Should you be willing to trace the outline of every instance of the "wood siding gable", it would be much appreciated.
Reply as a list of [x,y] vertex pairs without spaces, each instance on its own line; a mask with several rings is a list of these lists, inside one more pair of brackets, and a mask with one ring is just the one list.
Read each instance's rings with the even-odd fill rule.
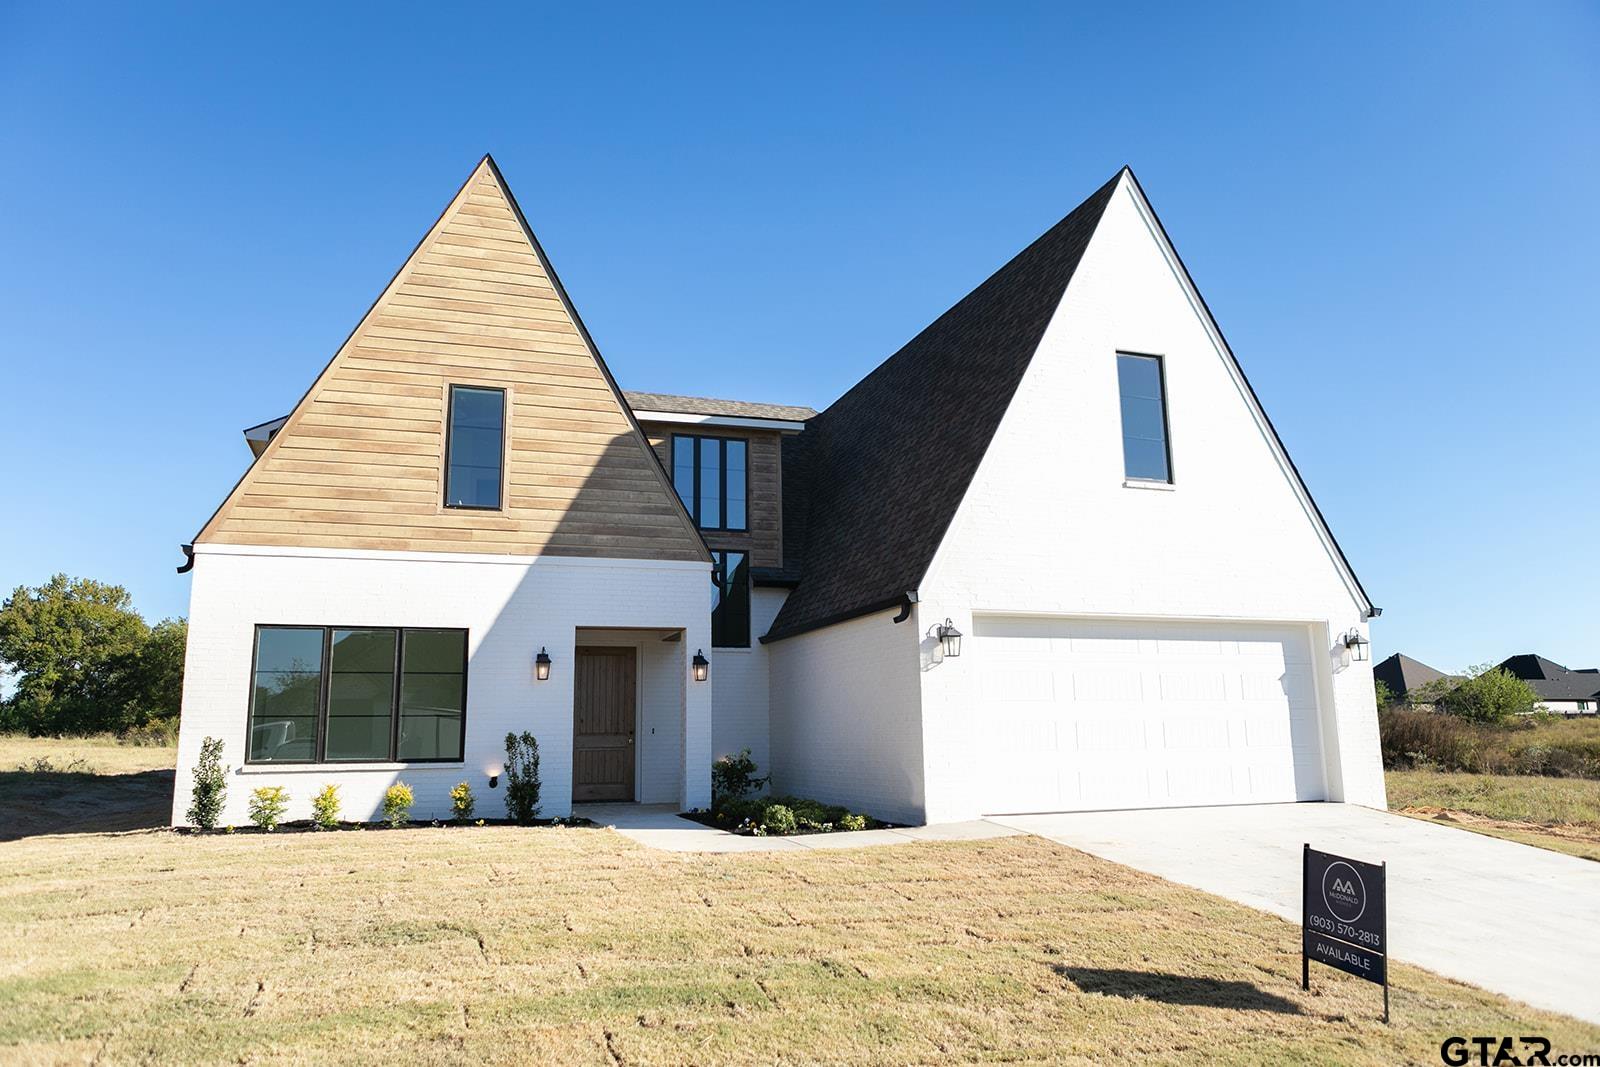
[[[486,156],[198,536],[195,543],[705,561],[708,552],[494,163]],[[506,390],[503,509],[495,512],[444,507],[445,424],[450,385],[489,386]]]

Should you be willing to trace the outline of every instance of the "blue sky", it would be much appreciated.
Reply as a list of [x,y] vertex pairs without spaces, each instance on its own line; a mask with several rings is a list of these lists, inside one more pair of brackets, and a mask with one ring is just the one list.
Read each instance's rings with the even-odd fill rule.
[[1384,614],[1372,634],[1379,656],[1398,648],[1447,669],[1532,649],[1577,666],[1600,664],[1600,293],[1600,7],[1579,4],[764,6],[507,6],[211,5],[111,7],[13,2],[0,7],[0,471],[9,492],[0,522],[0,588],[39,582],[57,569],[124,583],[150,618],[186,611],[180,552],[249,460],[239,429],[288,411],[483,152],[493,152],[624,387],[824,406],[1127,162],[1133,164],[1344,547]]

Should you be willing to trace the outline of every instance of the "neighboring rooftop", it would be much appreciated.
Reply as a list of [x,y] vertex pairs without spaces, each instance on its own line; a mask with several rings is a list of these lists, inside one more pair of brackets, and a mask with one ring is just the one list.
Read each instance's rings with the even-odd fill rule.
[[818,413],[810,407],[761,403],[742,401],[629,391],[623,393],[629,405],[636,411],[661,412],[718,417],[745,418],[801,422],[815,417]]
[[1499,667],[1526,681],[1540,698],[1546,700],[1586,700],[1600,698],[1600,675],[1594,668],[1573,670],[1537,654],[1527,653],[1512,656],[1500,663]]
[[1421,686],[1449,677],[1444,673],[1403,654],[1395,653],[1373,667],[1374,677],[1385,684],[1393,695],[1398,698],[1406,696],[1408,692]]

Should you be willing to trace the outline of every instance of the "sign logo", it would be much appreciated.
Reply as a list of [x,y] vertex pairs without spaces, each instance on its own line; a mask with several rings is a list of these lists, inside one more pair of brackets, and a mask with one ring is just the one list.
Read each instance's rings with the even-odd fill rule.
[[1352,923],[1358,920],[1365,911],[1366,903],[1365,886],[1358,871],[1349,862],[1339,861],[1329,865],[1324,872],[1322,883],[1323,902],[1332,915],[1346,923]]

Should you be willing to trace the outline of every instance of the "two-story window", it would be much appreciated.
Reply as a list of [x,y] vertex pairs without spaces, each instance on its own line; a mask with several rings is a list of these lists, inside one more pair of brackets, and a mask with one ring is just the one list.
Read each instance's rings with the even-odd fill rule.
[[712,647],[727,648],[745,648],[750,646],[750,579],[747,553],[738,551],[713,551],[712,634]]
[[452,384],[449,391],[445,453],[445,507],[497,511],[502,505],[506,392],[502,389]]
[[1158,356],[1118,353],[1117,362],[1125,475],[1131,481],[1171,483],[1171,460],[1168,440],[1164,374],[1162,360]]
[[463,759],[467,631],[459,629],[346,628],[263,625],[256,628],[247,762],[451,762]]
[[674,435],[672,442],[672,463],[674,487],[692,517],[700,528],[708,530],[746,531],[747,527],[748,476],[746,443],[743,439],[680,435]]

